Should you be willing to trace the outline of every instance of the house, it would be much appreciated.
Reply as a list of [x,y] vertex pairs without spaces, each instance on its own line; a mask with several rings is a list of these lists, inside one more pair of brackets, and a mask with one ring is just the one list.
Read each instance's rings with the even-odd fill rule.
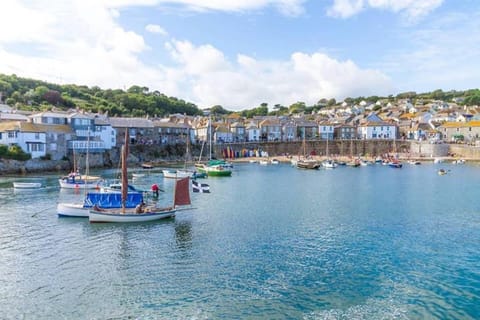
[[71,139],[73,133],[68,125],[49,125],[35,124],[30,122],[16,121],[0,123],[0,144],[11,145],[17,145],[21,147],[24,152],[32,154],[32,158],[37,158],[45,156],[49,153],[51,160],[58,160],[64,157],[67,153],[66,142]]
[[318,125],[319,137],[320,139],[325,140],[332,140],[334,137],[334,132],[335,126],[333,123],[325,122],[320,122]]
[[411,128],[407,132],[407,139],[411,139],[420,141],[421,140],[427,140],[432,129],[430,125],[427,123],[414,123]]
[[189,138],[192,143],[191,128],[186,119],[182,121],[178,122],[173,122],[168,119],[162,119],[160,120],[153,121],[154,131],[156,132],[156,136],[152,142],[162,144],[169,144],[186,143]]
[[359,138],[364,139],[397,139],[397,126],[386,122],[365,122],[367,123],[360,124],[357,129],[358,134]]
[[155,128],[152,121],[146,118],[130,118],[116,117],[112,117],[107,119],[115,130],[116,134],[116,141],[122,143],[124,139],[126,129],[129,129],[130,141],[131,144],[147,144],[157,142],[158,144],[158,134],[155,130]]
[[351,139],[357,139],[356,128],[355,126],[347,124],[339,124],[334,126],[334,138],[337,139],[344,139],[342,140]]
[[251,141],[249,142],[255,141],[259,141],[260,137],[260,130],[255,123],[256,122],[250,122],[246,127],[247,141]]
[[473,120],[467,123],[463,122],[447,122],[440,125],[438,129],[442,135],[442,139],[446,141],[459,142],[459,141],[472,142],[479,139],[480,135],[480,121]]
[[43,112],[30,115],[29,117],[32,123],[38,124],[53,125],[65,125],[69,124],[69,113],[65,112],[44,111],[46,112]]
[[261,121],[259,125],[261,137],[259,138],[264,141],[280,141],[281,139],[281,125],[279,120],[275,118],[268,118],[262,121]]
[[233,134],[228,128],[226,124],[216,124],[215,127],[213,136],[215,144],[216,143],[228,143],[233,142]]
[[240,121],[236,122],[235,122],[230,125],[230,131],[232,132],[233,140],[233,141],[238,142],[244,142],[246,139],[246,129],[244,124]]
[[299,135],[303,140],[303,138],[308,139],[316,139],[318,136],[318,125],[317,123],[313,121],[303,120],[298,120],[296,121],[297,129],[298,133],[299,131]]
[[93,153],[98,152],[104,152],[105,150],[109,150],[116,145],[116,133],[110,124],[100,118],[80,112],[76,112],[68,115],[68,122],[75,135],[74,139],[68,142],[68,149],[78,152],[89,152]]
[[297,126],[295,122],[291,120],[284,120],[282,126],[282,141],[293,141],[297,139]]

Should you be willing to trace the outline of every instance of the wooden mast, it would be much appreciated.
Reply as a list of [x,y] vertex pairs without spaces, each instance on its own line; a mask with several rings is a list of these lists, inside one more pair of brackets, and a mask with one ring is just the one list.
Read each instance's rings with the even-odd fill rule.
[[128,183],[127,168],[128,146],[129,135],[128,128],[126,128],[125,137],[125,142],[123,146],[122,147],[122,162],[121,160],[122,166],[122,184],[121,188],[122,192],[122,212],[125,213],[126,204],[128,191]]

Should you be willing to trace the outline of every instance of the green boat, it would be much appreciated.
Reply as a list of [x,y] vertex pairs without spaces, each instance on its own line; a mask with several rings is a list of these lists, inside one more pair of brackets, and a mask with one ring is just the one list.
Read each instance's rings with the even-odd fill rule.
[[216,165],[210,166],[206,165],[200,166],[195,165],[199,172],[206,173],[208,177],[209,176],[231,176],[232,172],[230,169],[226,168],[222,165]]

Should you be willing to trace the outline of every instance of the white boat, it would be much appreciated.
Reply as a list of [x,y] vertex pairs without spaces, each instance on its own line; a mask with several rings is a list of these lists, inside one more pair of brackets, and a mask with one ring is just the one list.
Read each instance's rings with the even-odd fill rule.
[[162,170],[162,171],[164,178],[178,179],[187,177],[192,178],[196,173],[195,171],[185,170],[166,169]]
[[338,166],[336,162],[330,159],[327,160],[325,160],[322,162],[322,166],[327,169],[333,169],[337,167]]
[[168,207],[144,206],[143,202],[134,209],[128,209],[126,206],[126,202],[128,194],[127,189],[128,182],[127,173],[127,165],[126,163],[129,137],[128,130],[126,130],[124,146],[122,148],[122,186],[121,199],[122,207],[117,209],[106,209],[95,206],[92,207],[89,212],[89,221],[93,223],[98,222],[126,223],[137,222],[145,222],[174,217],[178,205],[190,205],[190,194],[189,196],[190,181],[189,177],[177,180],[176,179],[173,198],[173,205]]
[[279,164],[279,161],[277,159],[273,159],[269,162],[272,164]]
[[39,182],[13,182],[13,187],[16,189],[37,189],[42,187],[42,184]]
[[465,164],[465,160],[463,159],[456,159],[458,160],[454,160],[453,159],[452,164]]
[[442,163],[445,161],[441,158],[435,158],[434,161],[435,164]]
[[[121,208],[122,203],[121,201],[121,193],[109,193],[96,192],[92,193],[87,193],[83,203],[57,203],[57,215],[60,217],[88,217],[90,209],[95,205],[102,208]],[[129,208],[135,208],[139,204],[143,202],[143,194],[136,192],[129,192],[127,196],[126,207]]]
[[260,160],[259,163],[261,165],[268,165],[269,163],[269,161],[267,160]]
[[[122,189],[122,184],[120,183],[112,183],[104,187],[103,185],[100,189],[100,191],[103,193],[121,193]],[[143,190],[136,187],[130,184],[127,185],[128,190],[129,194],[130,192],[134,192],[143,193],[148,192],[147,190]]]
[[92,181],[92,177],[84,178],[84,176],[78,177],[74,175],[68,175],[70,176],[63,177],[59,179],[59,183],[61,188],[72,189],[86,188],[87,189],[99,189],[102,183],[102,181],[99,177],[95,177]]
[[133,173],[132,176],[132,178],[136,179],[140,178],[145,177],[145,174],[143,173]]

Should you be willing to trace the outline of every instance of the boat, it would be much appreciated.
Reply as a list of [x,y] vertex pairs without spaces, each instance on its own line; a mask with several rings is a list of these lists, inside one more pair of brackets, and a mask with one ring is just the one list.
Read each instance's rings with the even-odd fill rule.
[[145,177],[145,174],[143,173],[133,173],[132,176],[133,179],[136,179]]
[[231,176],[233,172],[229,169],[219,164],[220,165],[215,165],[211,166],[207,165],[203,165],[203,167],[197,167],[197,168],[201,173],[205,173],[207,176],[222,177]]
[[[101,187],[100,190],[103,193],[121,193],[122,189],[122,184],[120,183],[111,183],[109,184]],[[128,183],[127,188],[128,188],[128,192],[146,193],[149,191],[141,189],[140,189]]]
[[392,168],[402,168],[402,163],[396,160],[388,162],[388,166]]
[[317,161],[313,159],[308,158],[306,154],[306,152],[305,133],[303,133],[303,139],[302,143],[303,151],[303,158],[296,161],[296,167],[300,169],[311,169],[315,170],[320,168],[321,164]]
[[279,162],[277,159],[272,159],[270,162],[270,163],[275,165],[280,163]]
[[128,190],[127,162],[128,150],[128,145],[129,137],[128,130],[126,130],[125,137],[125,142],[122,148],[122,173],[121,204],[121,208],[104,208],[94,205],[89,211],[89,221],[92,223],[104,222],[119,223],[146,222],[174,217],[177,210],[177,206],[189,205],[191,203],[189,191],[190,185],[190,178],[185,178],[176,180],[173,196],[173,206],[159,207],[155,205],[146,205],[142,202],[134,208],[127,208]]
[[80,175],[76,173],[71,174],[63,177],[59,179],[59,183],[61,188],[72,189],[84,188],[91,189],[99,189],[102,184],[102,179],[99,177],[94,177],[90,176]]
[[463,159],[456,159],[458,160],[454,160],[453,159],[452,164],[465,164],[465,160]]
[[269,163],[269,161],[267,160],[260,160],[259,163],[261,165],[268,165]]
[[444,169],[439,169],[438,172],[439,175],[443,175],[447,174],[447,171]]
[[361,164],[359,160],[358,159],[354,159],[352,160],[347,162],[346,165],[346,166],[355,167],[359,167]]
[[322,162],[322,167],[323,167],[327,169],[333,169],[337,167],[337,163],[334,163],[336,162],[330,159],[327,159]]
[[141,166],[143,169],[153,169],[154,167],[152,164],[148,163],[142,163]]
[[321,165],[319,162],[313,159],[300,159],[302,160],[298,160],[296,164],[297,168],[302,169],[319,169]]
[[[95,193],[87,193],[83,203],[59,203],[57,206],[57,215],[60,217],[89,217],[89,210],[95,205],[101,208],[121,208],[122,204],[121,198],[121,194],[117,192],[113,193],[93,192]],[[144,201],[143,193],[135,192],[129,192],[127,196],[126,207],[129,208],[135,208],[136,206]]]
[[75,149],[73,149],[74,155],[73,154],[74,162],[74,166],[73,171],[66,176],[61,177],[58,181],[59,181],[60,188],[71,189],[77,189],[81,188],[88,189],[99,189],[102,183],[101,177],[97,176],[89,176],[89,151],[88,147],[90,142],[88,133],[87,148],[85,163],[86,165],[85,167],[86,173],[85,175],[81,175],[76,163],[75,156]]
[[37,189],[42,187],[42,184],[39,182],[13,182],[13,185],[14,189]]
[[441,158],[435,158],[433,162],[435,164],[442,163],[445,161]]
[[412,165],[419,165],[422,163],[420,161],[414,160],[409,160],[408,163]]

